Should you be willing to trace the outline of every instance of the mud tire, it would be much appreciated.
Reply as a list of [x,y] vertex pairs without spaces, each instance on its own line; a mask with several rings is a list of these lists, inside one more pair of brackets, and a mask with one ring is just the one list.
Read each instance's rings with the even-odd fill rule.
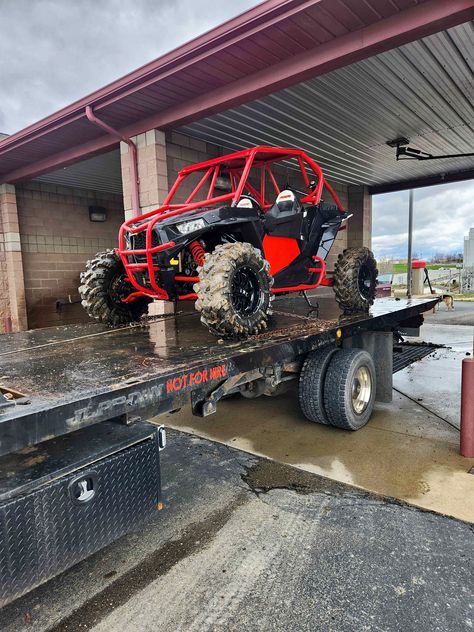
[[324,384],[328,367],[333,355],[340,350],[336,347],[331,345],[309,353],[304,362],[300,373],[299,382],[299,401],[301,410],[307,419],[313,422],[325,425],[329,425],[329,421],[324,406]]
[[106,250],[87,262],[85,271],[81,273],[79,291],[84,309],[90,317],[100,322],[111,326],[115,326],[138,322],[143,315],[148,312],[148,305],[151,300],[145,297],[137,299],[130,303],[122,303],[115,289],[119,279],[125,275],[125,270],[121,260],[114,250]]
[[334,280],[334,290],[336,300],[343,311],[347,314],[362,312],[367,312],[374,301],[376,290],[376,282],[378,273],[376,261],[372,252],[367,247],[345,249],[339,256],[335,265]]
[[[224,338],[241,338],[258,333],[267,327],[268,318],[271,312],[270,308],[273,297],[271,291],[273,280],[269,273],[269,264],[262,256],[259,250],[248,243],[219,244],[212,253],[206,253],[204,265],[197,270],[201,281],[193,286],[198,297],[195,306],[201,315],[201,321],[214,335]],[[256,288],[256,306],[251,312],[245,314],[240,312],[233,299],[233,282],[237,272],[244,270],[249,270]]]

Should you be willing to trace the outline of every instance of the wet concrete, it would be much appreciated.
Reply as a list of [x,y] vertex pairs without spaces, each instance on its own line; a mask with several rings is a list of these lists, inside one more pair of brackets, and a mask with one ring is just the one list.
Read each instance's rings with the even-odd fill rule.
[[420,631],[455,632],[472,628],[473,533],[470,525],[397,503],[292,467],[260,459],[230,448],[171,430],[167,449],[162,454],[165,506],[148,524],[0,611],[1,632],[35,631],[152,632],[316,632],[377,632]]
[[[390,404],[377,404],[369,424],[357,432],[349,432],[308,422],[299,410],[296,390],[293,386],[286,394],[272,398],[263,397],[253,400],[234,398],[220,403],[215,415],[203,419],[194,416],[187,410],[165,417],[163,422],[168,426],[283,463],[376,493],[391,497],[443,514],[474,522],[474,476],[467,474],[474,462],[459,455],[459,432],[443,419],[421,407],[418,403],[399,393],[394,393],[394,401]],[[424,382],[424,388],[429,390],[429,384]]]
[[[97,622],[108,616],[111,611],[126,603],[157,578],[164,575],[179,562],[208,545],[229,519],[237,508],[249,499],[242,491],[231,503],[211,513],[202,522],[194,522],[186,528],[179,538],[171,540],[145,558],[144,560],[116,579],[112,583],[90,598],[78,609],[49,629],[48,632],[74,632],[78,630],[91,630]],[[103,578],[108,579],[117,575],[117,571],[112,571]]]
[[394,376],[394,386],[402,393],[420,403],[430,411],[448,421],[459,430],[460,424],[460,401],[462,360],[466,357],[472,357],[474,327],[465,325],[433,324],[433,317],[429,317],[421,329],[419,338],[413,338],[409,340],[428,341],[445,345],[449,348],[439,350],[407,368]]
[[288,490],[304,495],[318,493],[334,496],[353,494],[360,498],[382,501],[394,504],[404,504],[396,498],[385,497],[320,476],[311,473],[285,464],[265,459],[259,459],[255,464],[246,468],[246,473],[242,475],[242,479],[248,486],[250,490],[258,496],[276,490]]
[[448,309],[444,303],[441,303],[434,313],[430,312],[426,313],[426,322],[432,324],[466,325],[474,327],[474,301],[454,301],[454,309]]

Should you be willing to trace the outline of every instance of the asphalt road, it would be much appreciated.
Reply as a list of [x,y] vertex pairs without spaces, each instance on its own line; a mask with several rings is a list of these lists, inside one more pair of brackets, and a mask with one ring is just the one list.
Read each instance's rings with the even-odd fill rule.
[[150,523],[0,611],[0,629],[4,632],[27,630],[55,632],[89,630],[100,632],[269,631],[315,631],[342,632],[383,631],[452,632],[473,629],[472,592],[474,541],[471,525],[393,502],[323,478],[180,433],[170,432],[169,443],[162,460],[166,506]]

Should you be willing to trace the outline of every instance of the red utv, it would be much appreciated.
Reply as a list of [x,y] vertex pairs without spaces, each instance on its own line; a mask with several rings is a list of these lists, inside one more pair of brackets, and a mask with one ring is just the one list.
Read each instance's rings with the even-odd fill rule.
[[[152,300],[176,301],[191,300],[201,314],[201,321],[217,336],[230,337],[254,334],[266,327],[273,295],[307,291],[322,285],[333,285],[337,302],[346,313],[367,311],[374,299],[377,275],[375,258],[367,248],[346,249],[339,257],[333,275],[327,276],[325,260],[339,230],[343,229],[350,215],[344,210],[334,190],[325,179],[320,166],[301,150],[258,146],[193,165],[181,170],[162,207],[125,222],[120,229],[118,249],[100,254],[88,263],[79,288],[83,306],[91,317],[103,323],[118,325],[140,320]],[[332,204],[322,200],[323,193],[331,196]]]

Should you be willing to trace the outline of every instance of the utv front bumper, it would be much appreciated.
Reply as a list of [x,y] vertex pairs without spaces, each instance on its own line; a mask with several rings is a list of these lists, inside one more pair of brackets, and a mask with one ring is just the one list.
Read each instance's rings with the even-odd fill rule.
[[[182,276],[176,266],[176,259],[181,251],[193,240],[194,235],[180,232],[175,224],[168,224],[164,226],[157,226],[157,222],[152,220],[147,222],[126,223],[120,228],[118,253],[122,261],[129,280],[136,291],[131,299],[138,296],[137,292],[159,300],[192,299],[196,298],[194,294],[190,292],[182,294],[177,291],[176,283],[194,283],[198,281],[198,277]],[[196,230],[196,239],[202,230]]]

